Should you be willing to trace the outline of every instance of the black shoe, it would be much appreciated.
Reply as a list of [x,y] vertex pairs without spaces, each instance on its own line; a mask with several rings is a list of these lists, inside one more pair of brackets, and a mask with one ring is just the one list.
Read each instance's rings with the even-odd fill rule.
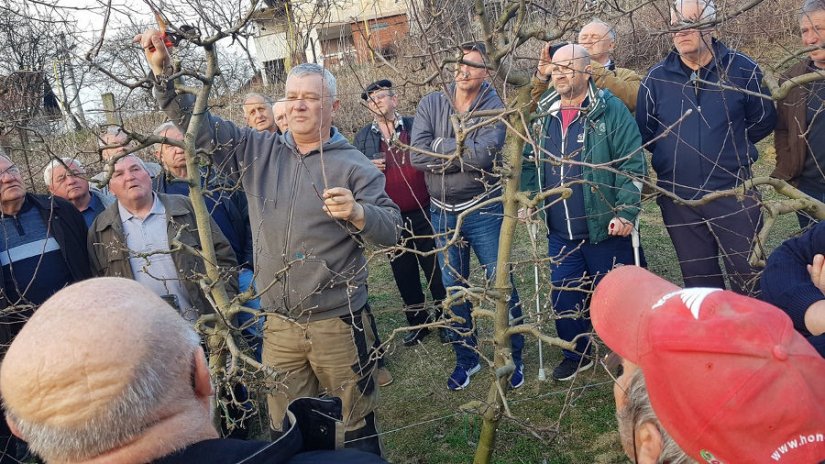
[[583,358],[579,361],[575,361],[567,358],[564,358],[562,362],[553,370],[552,375],[553,379],[560,381],[565,381],[573,379],[578,373],[589,369],[594,365],[593,361]]
[[403,339],[403,346],[413,346],[421,342],[430,332],[426,327],[421,329],[409,332]]
[[458,340],[458,337],[456,337],[456,333],[451,329],[442,327],[438,329],[438,333],[439,339],[442,344],[446,344],[454,342]]

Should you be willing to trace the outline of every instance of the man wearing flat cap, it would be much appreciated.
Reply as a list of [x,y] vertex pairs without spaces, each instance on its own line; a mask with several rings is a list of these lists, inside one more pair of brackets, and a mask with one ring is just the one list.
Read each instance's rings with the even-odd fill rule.
[[[417,170],[410,161],[410,152],[395,145],[396,141],[409,146],[413,117],[403,117],[397,112],[398,100],[390,80],[382,79],[368,85],[361,96],[374,118],[373,122],[363,127],[356,135],[354,145],[372,161],[375,166],[386,175],[386,193],[400,208],[404,225],[399,245],[407,249],[418,251],[396,252],[390,256],[393,275],[404,304],[403,310],[410,326],[427,323],[431,316],[426,309],[425,296],[419,279],[410,277],[419,275],[419,266],[423,273],[436,308],[446,296],[435,254],[421,254],[433,250],[435,246],[429,214],[430,198],[422,171]],[[405,346],[412,346],[418,343],[430,332],[427,328],[408,332],[403,341]]]

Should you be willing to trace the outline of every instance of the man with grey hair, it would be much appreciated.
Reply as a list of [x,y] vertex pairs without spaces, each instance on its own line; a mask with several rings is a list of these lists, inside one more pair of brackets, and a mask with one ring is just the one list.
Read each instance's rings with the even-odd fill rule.
[[651,404],[643,373],[638,367],[614,354],[608,356],[607,366],[616,368],[611,373],[615,382],[614,389],[614,397],[616,404],[616,415],[621,444],[626,455],[634,462],[642,463],[693,464],[697,462],[684,452],[660,423]]
[[[102,161],[106,164],[101,172],[90,178],[92,184],[104,194],[109,196],[108,185],[112,170],[110,161],[117,156],[130,152],[134,152],[135,144],[130,139],[127,133],[119,126],[107,126],[98,139],[98,144]],[[156,177],[162,170],[161,166],[157,163],[144,161],[144,164],[151,178]]]
[[277,126],[277,130],[279,134],[285,134],[289,127],[286,112],[286,102],[282,100],[277,100],[273,105],[273,110],[274,114],[275,122]]
[[274,442],[221,439],[213,424],[214,390],[198,334],[156,295],[133,281],[119,278],[97,278],[68,287],[48,300],[25,327],[10,348],[0,370],[0,389],[6,409],[6,421],[17,435],[27,440],[32,450],[48,463],[188,464],[193,463],[245,463],[249,464],[326,462],[370,464],[384,461],[372,455],[351,450],[333,451],[329,440],[317,440],[326,433],[333,434],[340,425],[332,418],[341,411],[329,400],[302,400],[291,405],[287,433]]
[[[820,201],[825,201],[825,118],[823,112],[825,97],[825,82],[817,80],[791,88],[786,97],[777,104],[778,119],[775,134],[774,143],[776,150],[776,167],[771,175],[794,184],[805,193]],[[799,22],[802,45],[807,48],[816,47],[809,51],[807,55],[781,76],[781,82],[796,78],[805,74],[825,71],[825,31],[825,0],[805,0],[799,16]],[[808,227],[813,221],[809,216],[797,213],[801,228]]]
[[[598,19],[594,19],[583,27],[578,34],[578,44],[586,49],[590,55],[591,61],[591,75],[597,87],[608,89],[626,105],[632,113],[635,109],[637,96],[642,78],[635,71],[625,68],[617,68],[612,58],[612,53],[615,48],[617,36],[614,27]],[[549,43],[542,48],[538,68],[534,76],[532,95],[535,102],[547,88],[548,84],[552,85],[551,74],[553,45]]]
[[590,313],[595,330],[606,345],[614,351],[605,364],[616,383],[614,389],[620,431],[626,452],[637,463],[705,462],[710,463],[818,463],[825,459],[825,436],[822,429],[825,419],[825,361],[802,335],[794,329],[794,323],[783,311],[764,302],[717,288],[682,288],[640,267],[622,266],[606,275],[594,292]]
[[761,218],[759,195],[754,189],[742,195],[718,198],[698,206],[686,206],[679,200],[698,200],[709,193],[738,187],[752,177],[752,166],[759,154],[755,144],[771,133],[776,121],[776,112],[767,90],[762,85],[762,71],[752,59],[728,47],[713,37],[715,8],[710,0],[677,0],[671,13],[672,38],[675,47],[664,60],[652,67],[643,81],[637,100],[636,119],[647,149],[652,152],[652,165],[657,174],[657,186],[667,193],[658,196],[657,201],[677,255],[686,286],[725,288],[725,275],[719,266],[719,257],[723,259],[732,289],[745,294],[752,289],[756,273],[748,261]]
[[66,200],[73,204],[83,216],[85,222],[88,228],[97,216],[109,205],[114,201],[112,197],[96,189],[92,189],[87,181],[85,168],[81,162],[74,158],[64,157],[59,159],[53,159],[46,167],[43,173],[44,181],[50,193]]
[[273,106],[275,103],[271,97],[258,93],[253,92],[246,95],[242,105],[245,120],[248,126],[258,131],[268,132],[272,133],[278,130]]
[[[72,204],[62,198],[28,193],[25,188],[20,168],[0,150],[0,251],[0,281],[2,285],[0,291],[0,359],[8,345],[15,337],[25,322],[46,299],[65,286],[92,277],[86,250],[86,225],[82,216]],[[0,420],[0,462],[18,462],[25,454],[25,448],[12,438],[4,422]]]
[[[285,99],[290,131],[280,138],[248,128],[240,128],[207,112],[196,141],[197,147],[212,154],[213,162],[241,175],[240,179],[248,200],[255,254],[254,260],[263,309],[272,313],[267,319],[264,334],[263,362],[283,372],[284,388],[273,389],[268,398],[271,427],[280,431],[288,400],[301,396],[332,395],[342,399],[346,446],[382,454],[376,421],[377,391],[373,376],[375,361],[371,348],[374,338],[367,316],[367,264],[363,249],[365,242],[386,246],[396,245],[401,222],[398,208],[384,192],[384,176],[332,126],[333,113],[339,108],[335,79],[329,71],[314,63],[295,66],[286,78]],[[188,126],[194,102],[193,95],[176,94],[172,81],[167,78],[172,60],[159,32],[151,29],[134,38],[141,44],[153,74],[155,94],[160,107],[182,130]]]
[[[151,179],[141,160],[134,155],[126,155],[115,162],[110,187],[117,200],[96,218],[88,234],[88,253],[93,270],[96,276],[125,277],[135,280],[161,297],[181,314],[186,321],[195,322],[200,315],[212,313],[214,309],[200,282],[200,276],[206,274],[204,260],[186,250],[187,246],[202,249],[193,208],[187,197],[153,192]],[[217,259],[217,264],[222,271],[233,271],[237,264],[233,250],[213,219],[211,225],[211,236]],[[228,279],[228,291],[233,297],[238,288],[237,277],[232,273]],[[177,246],[176,242],[186,246]]]

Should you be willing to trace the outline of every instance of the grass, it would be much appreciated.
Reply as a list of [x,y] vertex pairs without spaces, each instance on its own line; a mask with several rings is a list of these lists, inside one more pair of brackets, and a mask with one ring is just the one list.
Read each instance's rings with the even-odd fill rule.
[[[524,352],[526,384],[520,389],[509,393],[507,397],[516,420],[504,420],[500,423],[494,457],[495,463],[601,463],[628,462],[619,445],[615,422],[611,378],[598,366],[577,377],[573,383],[561,383],[550,380],[550,371],[562,359],[558,348],[544,346],[544,363],[548,381],[538,382],[538,350],[536,341],[528,337]],[[419,347],[404,348],[397,339],[392,343],[385,360],[396,381],[381,391],[380,419],[387,458],[394,463],[459,463],[472,461],[481,421],[477,416],[462,412],[458,407],[470,401],[484,401],[493,375],[489,368],[475,375],[469,389],[457,392],[447,391],[446,380],[454,365],[454,355],[450,348],[439,343],[436,335],[431,335]],[[642,242],[650,270],[680,285],[681,277],[676,256],[654,201],[647,200],[641,220]],[[380,332],[385,334],[406,323],[400,309],[401,303],[387,261],[373,261],[370,271],[370,303],[376,313]],[[535,297],[531,245],[525,226],[518,228],[514,251],[516,284],[530,321],[536,321]],[[787,215],[778,220],[767,249],[772,248],[798,229],[795,217]],[[493,350],[489,340],[490,323],[484,321],[480,330],[480,351],[490,356]],[[766,175],[773,165],[772,153],[768,150],[755,169],[757,175]],[[552,321],[540,324],[546,333],[556,335]],[[766,191],[764,199],[775,199],[775,194]],[[471,275],[477,278],[483,274],[476,268]],[[542,241],[537,249],[546,251],[546,244]],[[542,279],[547,279],[547,271],[542,269]]]

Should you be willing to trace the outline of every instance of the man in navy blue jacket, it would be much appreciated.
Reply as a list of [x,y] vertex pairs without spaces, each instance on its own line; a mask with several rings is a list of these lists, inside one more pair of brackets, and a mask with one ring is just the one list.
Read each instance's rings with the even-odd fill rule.
[[775,249],[769,258],[761,279],[761,299],[781,309],[789,315],[794,324],[794,328],[809,340],[821,355],[825,358],[825,255],[825,223],[818,223],[802,235],[789,239]]
[[690,200],[698,199],[712,192],[736,187],[752,176],[751,166],[759,156],[755,144],[774,129],[776,114],[772,101],[761,85],[762,73],[755,62],[711,37],[716,8],[710,0],[676,0],[671,15],[672,36],[675,47],[662,62],[652,67],[643,81],[637,99],[636,119],[647,149],[652,152],[652,165],[658,176],[658,186],[669,193],[658,198],[664,222],[676,250],[686,287],[724,287],[724,276],[717,261],[721,253],[734,292],[746,293],[753,280],[754,272],[748,261],[752,242],[761,218],[758,194],[754,191],[742,198],[724,197],[693,208],[677,204],[674,197]]

